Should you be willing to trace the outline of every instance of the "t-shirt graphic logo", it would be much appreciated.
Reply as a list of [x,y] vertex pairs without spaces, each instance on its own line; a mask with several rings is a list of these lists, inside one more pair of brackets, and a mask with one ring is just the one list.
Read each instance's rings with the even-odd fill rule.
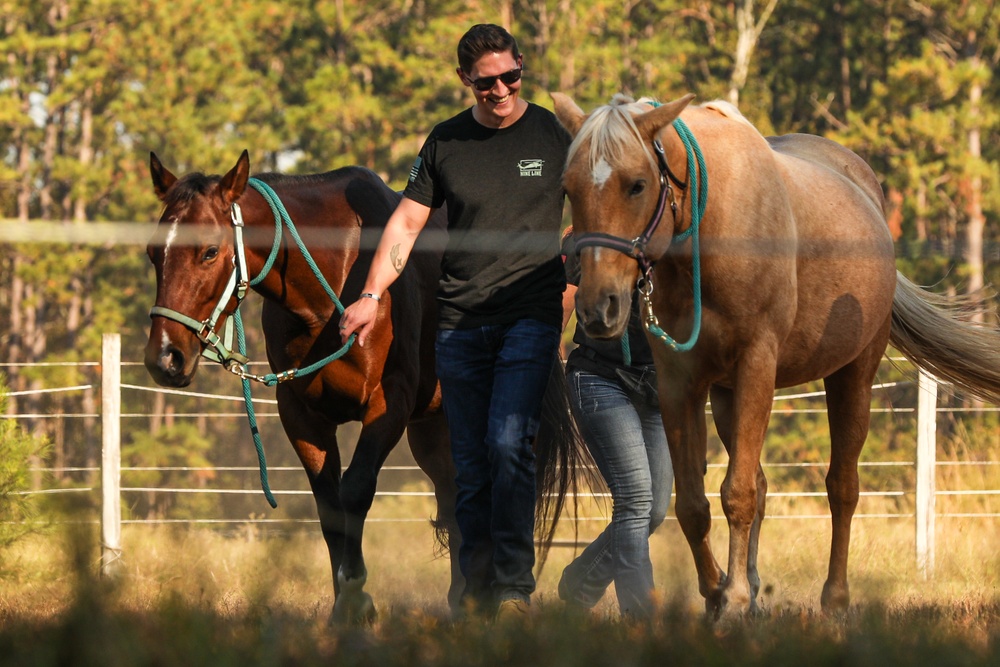
[[409,176],[409,182],[414,182],[419,174],[420,168],[422,164],[422,158],[418,156],[415,161],[410,171]]
[[530,176],[542,176],[542,166],[545,160],[539,159],[524,159],[517,162],[521,177]]

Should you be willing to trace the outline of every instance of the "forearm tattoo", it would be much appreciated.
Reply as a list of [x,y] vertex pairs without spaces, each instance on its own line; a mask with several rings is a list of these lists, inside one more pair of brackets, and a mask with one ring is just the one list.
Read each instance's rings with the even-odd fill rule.
[[396,244],[391,247],[390,252],[390,258],[393,268],[396,270],[397,274],[401,273],[405,265],[405,258],[401,252],[400,245]]

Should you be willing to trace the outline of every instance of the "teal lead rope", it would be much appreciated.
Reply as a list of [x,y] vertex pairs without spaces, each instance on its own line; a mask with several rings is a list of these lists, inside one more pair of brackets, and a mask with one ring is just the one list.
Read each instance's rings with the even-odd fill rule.
[[[277,503],[269,487],[266,460],[251,397],[250,379],[255,379],[270,387],[300,375],[309,375],[346,354],[356,339],[353,333],[346,343],[332,354],[302,369],[291,369],[278,374],[272,373],[257,377],[250,375],[247,363],[241,364],[242,370],[241,374],[246,410],[251,432],[257,452],[262,489],[271,507],[276,509]],[[252,286],[258,285],[272,268],[280,248],[283,224],[287,228],[310,268],[334,304],[339,314],[344,313],[344,307],[316,264],[297,231],[287,211],[278,196],[269,185],[258,179],[252,177],[247,183],[259,192],[268,203],[274,216],[276,230],[272,249],[259,275],[248,283]],[[233,315],[240,354],[246,359],[246,345],[244,329],[240,313],[238,309]]]
[[674,236],[672,243],[679,243],[690,237],[692,241],[692,270],[694,313],[694,322],[690,338],[684,343],[678,343],[661,328],[652,312],[652,307],[647,294],[645,299],[648,312],[646,326],[650,332],[674,350],[683,352],[691,350],[699,338],[702,319],[702,300],[700,262],[699,228],[706,207],[708,192],[708,181],[706,165],[699,146],[688,126],[678,117],[672,124],[681,139],[687,154],[688,179],[691,185],[690,192],[695,193],[692,200],[691,223],[687,230]]
[[[243,376],[242,383],[245,403],[250,429],[256,449],[259,467],[259,471],[262,491],[271,507],[276,509],[277,503],[269,487],[266,459],[258,427],[252,400],[250,382],[249,378]],[[237,318],[236,329],[240,353],[245,355],[246,341],[241,319],[238,312],[233,316]],[[243,370],[247,371],[247,365],[243,363]]]

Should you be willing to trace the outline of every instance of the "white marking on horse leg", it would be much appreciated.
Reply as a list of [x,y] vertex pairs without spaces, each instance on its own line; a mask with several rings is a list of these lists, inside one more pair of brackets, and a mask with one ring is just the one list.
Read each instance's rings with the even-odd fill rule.
[[611,166],[603,156],[594,167],[592,175],[594,185],[599,188],[603,187],[610,177],[613,172]]

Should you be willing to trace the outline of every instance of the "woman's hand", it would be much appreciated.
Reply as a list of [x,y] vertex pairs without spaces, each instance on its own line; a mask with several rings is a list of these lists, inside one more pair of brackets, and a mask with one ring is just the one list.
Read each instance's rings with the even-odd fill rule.
[[371,332],[375,322],[380,302],[370,297],[362,297],[347,307],[341,317],[339,327],[343,345],[355,331],[358,335],[357,342],[360,347],[364,347],[367,338]]

